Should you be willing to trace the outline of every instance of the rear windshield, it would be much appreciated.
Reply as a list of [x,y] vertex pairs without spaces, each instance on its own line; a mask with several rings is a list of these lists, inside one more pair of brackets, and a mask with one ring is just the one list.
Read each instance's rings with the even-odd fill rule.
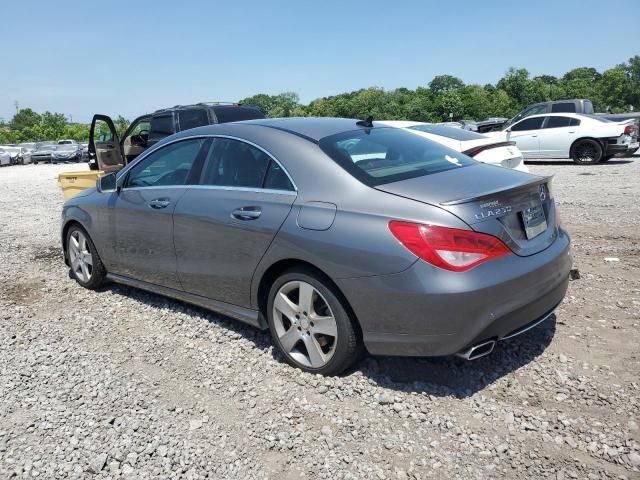
[[473,160],[461,153],[401,129],[377,127],[346,132],[322,138],[318,143],[323,151],[354,177],[369,186],[374,186],[463,167],[474,164]]
[[430,125],[426,124],[424,125],[417,125],[409,127],[411,129],[445,137],[461,141],[483,139],[487,138],[486,137],[477,133],[459,128],[441,125]]
[[593,114],[583,114],[583,116],[588,117],[601,122],[605,123],[609,123],[614,122],[614,121],[605,117]]

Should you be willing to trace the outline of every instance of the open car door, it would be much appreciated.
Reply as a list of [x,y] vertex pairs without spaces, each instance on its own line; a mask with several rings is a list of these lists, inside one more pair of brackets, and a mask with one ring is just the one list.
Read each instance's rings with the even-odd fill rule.
[[96,160],[98,170],[102,170],[106,173],[118,171],[124,167],[125,163],[119,139],[113,122],[110,117],[98,114],[93,117],[90,130],[88,150],[89,154]]

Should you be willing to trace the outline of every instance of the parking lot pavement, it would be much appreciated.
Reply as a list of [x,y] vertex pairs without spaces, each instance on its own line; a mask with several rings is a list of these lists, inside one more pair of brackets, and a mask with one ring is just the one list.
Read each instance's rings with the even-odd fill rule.
[[273,352],[268,335],[201,309],[122,286],[110,286],[98,292],[86,291],[70,279],[62,260],[58,237],[62,198],[54,179],[60,171],[78,169],[77,165],[29,165],[0,169],[0,440],[0,477],[79,478],[213,478],[236,479],[484,478],[621,479],[640,478],[640,157],[591,166],[576,166],[567,162],[531,162],[533,174],[555,175],[554,192],[565,225],[572,235],[575,267],[578,271],[555,321],[549,321],[526,334],[500,344],[492,355],[470,363],[457,358],[423,359],[367,358],[342,378],[322,378],[291,369]]

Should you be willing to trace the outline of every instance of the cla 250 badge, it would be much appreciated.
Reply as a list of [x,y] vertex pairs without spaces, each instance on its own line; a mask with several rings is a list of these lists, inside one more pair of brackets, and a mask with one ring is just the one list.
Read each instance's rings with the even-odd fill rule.
[[481,220],[491,217],[501,216],[511,212],[512,208],[511,206],[504,206],[502,207],[494,208],[482,211],[480,213],[476,213],[475,216],[476,219]]

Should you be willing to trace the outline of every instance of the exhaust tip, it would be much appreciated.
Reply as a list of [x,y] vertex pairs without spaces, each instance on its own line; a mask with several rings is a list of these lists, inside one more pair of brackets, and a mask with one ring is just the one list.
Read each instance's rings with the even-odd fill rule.
[[491,339],[490,341],[482,342],[456,354],[456,356],[463,358],[467,360],[474,360],[490,354],[493,350],[497,341]]

